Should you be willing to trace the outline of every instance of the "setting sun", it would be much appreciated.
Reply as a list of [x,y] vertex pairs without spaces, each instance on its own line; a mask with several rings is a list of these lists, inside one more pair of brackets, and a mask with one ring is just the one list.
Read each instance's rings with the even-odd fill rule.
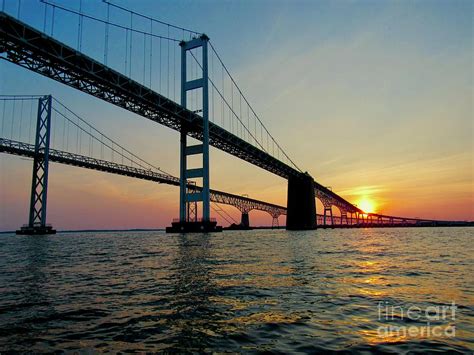
[[357,206],[365,212],[368,213],[375,213],[375,204],[373,201],[366,197],[365,197],[357,203]]

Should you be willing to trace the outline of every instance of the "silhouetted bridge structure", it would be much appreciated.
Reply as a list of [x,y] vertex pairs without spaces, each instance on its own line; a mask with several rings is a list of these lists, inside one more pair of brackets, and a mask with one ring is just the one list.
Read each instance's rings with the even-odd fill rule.
[[[162,173],[150,170],[117,163],[77,154],[58,150],[50,149],[48,159],[52,162],[105,172],[179,187],[179,178]],[[326,224],[328,217],[317,213],[318,224],[322,227],[391,227],[434,225],[448,222],[388,216],[376,214],[357,215],[346,220],[340,216],[335,216]],[[283,215],[287,215],[285,207],[246,197],[215,190],[211,190],[211,202],[234,206],[242,213],[241,225],[245,228],[250,227],[248,213],[253,210],[259,210],[269,213],[274,220]],[[35,158],[35,145],[23,142],[0,138],[0,152],[30,158]],[[189,188],[200,190],[199,186],[190,185]]]
[[[2,138],[1,151],[34,158],[34,172],[29,225],[34,229],[37,224],[45,225],[48,160],[137,178],[180,186],[179,220],[173,224],[173,231],[215,231],[216,223],[210,218],[210,201],[235,205],[243,214],[242,222],[248,225],[248,212],[253,209],[265,210],[273,216],[287,214],[286,228],[295,230],[314,229],[318,225],[397,225],[432,221],[417,219],[368,214],[316,181],[307,173],[303,173],[268,131],[243,94],[206,35],[163,22],[123,8],[106,1],[99,4],[107,10],[103,17],[42,0],[36,6],[44,6],[44,14],[39,22],[43,27],[42,31],[20,20],[20,3],[16,17],[2,11],[0,17],[0,54],[3,59],[165,126],[180,132],[180,177],[176,178],[145,170],[50,148],[51,97],[40,98],[35,145]],[[210,189],[209,168],[209,145],[214,147],[288,180],[287,208]],[[55,38],[54,31],[61,19],[59,12],[69,13],[65,26],[71,24],[71,15],[77,18],[77,40],[73,37]],[[187,157],[192,155],[202,155],[202,167],[189,169],[187,165]],[[121,11],[121,18],[129,18],[129,23],[111,20],[111,11]],[[103,33],[103,51],[95,49],[99,30]],[[316,216],[316,198],[323,202],[324,215]],[[125,43],[120,56],[113,52],[118,49],[110,43]],[[83,40],[88,27],[92,29],[92,42]],[[188,137],[198,140],[203,144],[188,145]],[[339,208],[341,216],[332,215],[332,206]],[[202,218],[197,218],[198,210],[197,203],[201,204]],[[87,45],[93,48],[90,54],[85,54]],[[114,33],[119,35],[119,42],[111,38]],[[67,43],[74,38],[76,49]],[[202,180],[201,186],[197,186],[195,179]],[[171,33],[182,33],[181,39]],[[180,48],[177,57],[175,51],[178,44]]]

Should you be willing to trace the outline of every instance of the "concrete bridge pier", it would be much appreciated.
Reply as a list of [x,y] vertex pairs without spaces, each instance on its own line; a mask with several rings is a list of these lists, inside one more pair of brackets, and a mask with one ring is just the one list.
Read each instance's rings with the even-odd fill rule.
[[249,217],[249,213],[247,212],[242,212],[241,219],[241,226],[244,228],[249,228],[250,226]]
[[316,229],[316,207],[315,202],[314,179],[307,173],[303,173],[298,176],[288,178],[287,215],[286,230],[307,230]]

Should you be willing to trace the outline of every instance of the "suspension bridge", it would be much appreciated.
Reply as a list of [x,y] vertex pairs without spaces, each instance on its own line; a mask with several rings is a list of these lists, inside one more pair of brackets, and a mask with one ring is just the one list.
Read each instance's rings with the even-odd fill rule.
[[[275,223],[280,215],[286,215],[286,228],[292,230],[313,229],[317,226],[392,226],[430,224],[438,221],[366,213],[314,179],[299,168],[271,134],[244,95],[222,60],[215,47],[205,34],[164,22],[122,7],[105,0],[93,4],[93,11],[80,1],[77,9],[45,0],[28,3],[28,12],[37,14],[26,22],[21,0],[9,7],[3,0],[0,18],[0,56],[4,60],[54,80],[172,129],[180,132],[180,175],[175,177],[148,163],[99,131],[51,96],[3,96],[1,152],[34,158],[29,224],[21,230],[25,233],[46,233],[54,230],[46,224],[48,167],[49,161],[179,186],[179,218],[172,222],[171,232],[219,231],[220,227],[211,216],[211,202],[236,206],[242,213],[241,226],[249,227],[248,212],[255,209],[269,212]],[[209,162],[209,146],[214,147],[288,180],[287,207],[280,206],[216,190],[210,189]],[[202,167],[189,169],[186,158],[194,155],[201,156]],[[24,106],[37,101],[37,109],[30,108],[29,125],[24,124]],[[316,198],[324,205],[324,215],[316,214]],[[30,140],[34,136],[34,142],[25,139],[22,127],[36,127],[28,131]],[[188,145],[188,137],[198,140],[201,144]],[[332,216],[333,207],[339,208],[340,216]],[[58,118],[62,123],[62,134],[57,132]],[[74,144],[69,139],[71,134],[77,135]],[[4,126],[10,121],[10,136]],[[54,147],[62,139],[63,147]],[[103,158],[106,150],[110,155],[108,159]],[[19,137],[14,139],[15,131]]]

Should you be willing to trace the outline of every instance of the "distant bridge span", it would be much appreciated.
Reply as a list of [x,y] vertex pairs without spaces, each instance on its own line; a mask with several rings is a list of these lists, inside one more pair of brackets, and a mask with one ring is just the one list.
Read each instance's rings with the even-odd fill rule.
[[[179,186],[179,178],[153,171],[134,167],[109,161],[54,149],[50,149],[49,154],[50,161],[62,164],[85,168],[154,182],[176,186]],[[358,215],[354,218],[344,220],[343,216],[334,216],[329,224],[324,223],[327,216],[317,213],[318,225],[330,227],[355,227],[378,226],[382,227],[395,226],[410,226],[424,224],[450,223],[446,221],[413,218],[397,217],[372,213],[364,215]],[[211,201],[236,207],[242,213],[243,221],[247,221],[245,217],[250,211],[255,210],[263,211],[269,213],[274,219],[287,214],[286,207],[273,204],[243,196],[228,193],[216,190],[211,190]],[[0,138],[0,152],[3,153],[31,158],[35,157],[35,145],[8,139]],[[200,190],[199,186],[190,185],[189,187],[193,189]]]

